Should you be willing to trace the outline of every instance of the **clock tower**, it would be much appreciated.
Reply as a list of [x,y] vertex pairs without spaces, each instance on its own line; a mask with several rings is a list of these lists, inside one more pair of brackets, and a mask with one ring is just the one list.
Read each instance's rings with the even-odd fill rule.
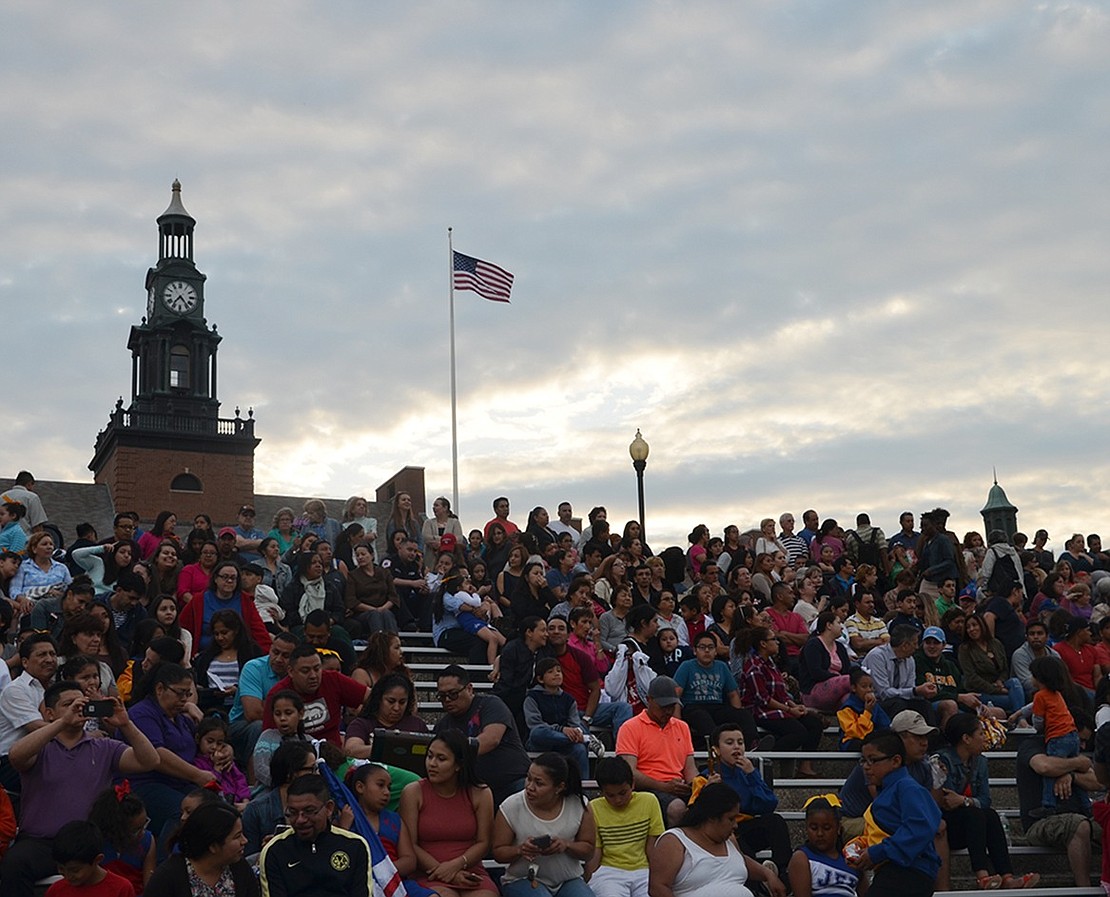
[[99,433],[90,466],[96,482],[109,484],[117,510],[135,510],[147,520],[162,510],[172,510],[184,521],[203,511],[217,521],[234,521],[238,506],[253,501],[253,453],[260,440],[253,437],[254,416],[220,419],[217,392],[217,348],[222,339],[215,325],[208,326],[205,316],[205,277],[194,263],[194,221],[182,203],[180,182],[173,181],[170,205],[157,220],[159,235],[158,261],[146,274],[146,315],[131,329],[128,344],[132,357],[132,392],[130,406],[125,409],[121,397],[107,427]]

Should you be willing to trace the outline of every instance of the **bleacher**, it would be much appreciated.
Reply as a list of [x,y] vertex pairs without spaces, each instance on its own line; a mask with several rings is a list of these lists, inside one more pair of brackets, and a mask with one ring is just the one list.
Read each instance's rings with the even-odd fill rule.
[[[1011,892],[1029,897],[1102,897],[1103,892],[1099,885],[1100,856],[1097,844],[1092,849],[1092,888],[1076,888],[1066,854],[1030,845],[1025,841],[1020,820],[1014,767],[1018,734],[1012,734],[1004,749],[985,754],[990,772],[992,802],[1007,826],[1012,843],[1010,850],[1015,875],[1036,871],[1042,876],[1038,888]],[[803,840],[804,820],[802,805],[813,794],[838,791],[860,755],[837,750],[839,732],[833,716],[829,716],[819,751],[808,753],[751,752],[781,801],[778,812],[786,819],[795,846]],[[489,665],[468,663],[466,659],[434,646],[429,633],[403,633],[401,637],[406,664],[413,674],[420,715],[432,725],[443,713],[435,696],[437,673],[450,663],[458,663],[469,672],[475,692],[489,691]],[[965,850],[952,852],[951,881],[953,891],[978,890]],[[793,777],[795,760],[813,759],[819,778]],[[586,781],[586,791],[592,797],[598,794],[596,782]],[[695,753],[699,768],[705,767],[706,754],[704,750]],[[1010,891],[998,890],[992,893],[1009,897]]]

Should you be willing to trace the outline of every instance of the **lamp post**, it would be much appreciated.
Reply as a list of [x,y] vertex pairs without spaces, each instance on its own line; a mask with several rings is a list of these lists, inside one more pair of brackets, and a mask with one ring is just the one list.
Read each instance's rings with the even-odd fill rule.
[[643,479],[649,452],[649,445],[643,438],[638,428],[635,437],[628,448],[637,477],[639,516],[639,521],[641,529],[640,537],[642,541],[646,541],[644,493]]

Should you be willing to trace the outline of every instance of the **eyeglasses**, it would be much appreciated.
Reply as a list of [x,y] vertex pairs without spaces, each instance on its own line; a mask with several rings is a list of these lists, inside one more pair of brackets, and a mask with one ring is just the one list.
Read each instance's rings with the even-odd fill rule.
[[287,808],[284,813],[286,819],[292,821],[300,817],[310,818],[318,814],[323,809],[325,805],[321,805],[314,808],[307,808],[300,810],[292,808]]
[[170,686],[165,686],[167,690],[171,692],[181,700],[188,700],[192,694],[192,690],[190,689],[175,688]]
[[456,700],[464,690],[464,687],[448,691],[436,691],[436,698],[440,701],[445,703]]
[[870,758],[861,756],[858,762],[861,767],[869,767],[881,762],[892,759],[889,755]]

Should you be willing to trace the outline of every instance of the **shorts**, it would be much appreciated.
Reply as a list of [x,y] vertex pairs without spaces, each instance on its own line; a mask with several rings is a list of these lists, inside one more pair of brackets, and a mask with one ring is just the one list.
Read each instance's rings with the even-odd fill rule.
[[470,634],[475,634],[489,625],[486,622],[470,612],[463,611],[456,614],[456,619],[461,629]]
[[865,828],[865,822],[864,817],[843,817],[841,821],[842,834],[845,841],[862,835]]
[[[1027,841],[1032,845],[1051,848],[1065,852],[1068,844],[1081,824],[1089,821],[1085,816],[1075,813],[1059,813],[1035,821],[1029,826],[1025,833]],[[1098,825],[1090,825],[1092,833],[1099,829]]]
[[648,868],[632,871],[602,865],[595,872],[588,883],[596,897],[648,897]]

